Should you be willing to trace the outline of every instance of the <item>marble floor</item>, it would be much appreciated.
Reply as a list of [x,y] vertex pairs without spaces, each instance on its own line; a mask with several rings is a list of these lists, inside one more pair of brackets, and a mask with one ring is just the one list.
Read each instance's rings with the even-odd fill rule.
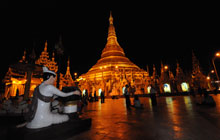
[[[161,97],[157,97],[157,106],[152,106],[150,98],[146,97],[140,97],[141,102],[144,106],[144,109],[139,109],[131,108],[131,110],[127,110],[125,104],[125,98],[115,99],[106,99],[105,103],[101,104],[101,102],[93,102],[88,104],[83,110],[83,117],[92,117],[92,125],[90,130],[83,132],[72,137],[67,140],[206,140],[210,139],[215,140],[220,140],[220,94],[217,95],[212,95],[216,103],[216,107],[211,107],[199,106],[195,103],[201,99],[198,95],[196,98],[189,96],[183,96]],[[133,101],[133,98],[130,99]]]

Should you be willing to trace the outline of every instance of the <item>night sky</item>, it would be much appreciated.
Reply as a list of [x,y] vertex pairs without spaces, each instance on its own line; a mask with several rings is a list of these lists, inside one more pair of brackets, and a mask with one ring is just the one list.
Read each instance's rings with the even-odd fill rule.
[[[70,56],[71,72],[77,72],[80,74],[87,72],[101,57],[101,53],[105,46],[107,40],[108,28],[109,24],[108,20],[110,11],[112,11],[117,38],[119,43],[124,50],[126,55],[133,63],[146,70],[148,64],[151,73],[153,64],[155,64],[159,74],[161,61],[165,64],[168,64],[175,74],[176,62],[177,60],[184,71],[191,71],[192,67],[192,52],[193,50],[200,63],[202,69],[206,74],[211,68],[211,59],[216,51],[220,51],[220,32],[219,11],[216,7],[194,4],[193,5],[187,4],[183,5],[179,3],[175,6],[166,3],[166,5],[160,4],[145,4],[125,6],[118,6],[119,8],[108,6],[98,6],[98,8],[91,6],[79,5],[67,6],[68,4],[53,3],[39,4],[33,8],[24,8],[14,5],[5,9],[1,18],[1,65],[1,80],[8,69],[9,64],[17,63],[22,58],[25,48],[28,56],[34,47],[36,53],[37,59],[43,50],[45,40],[48,40],[48,50],[51,56],[54,49],[54,45],[58,40],[61,35],[64,47],[64,56],[62,58],[62,72],[64,73],[66,69],[66,63],[68,56]],[[220,70],[220,59],[215,61],[218,70]]]

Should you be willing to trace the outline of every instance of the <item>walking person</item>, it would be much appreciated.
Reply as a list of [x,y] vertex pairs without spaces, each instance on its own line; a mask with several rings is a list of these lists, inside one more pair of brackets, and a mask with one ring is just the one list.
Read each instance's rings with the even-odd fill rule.
[[125,92],[122,94],[124,94],[126,101],[126,106],[129,110],[130,109],[131,103],[130,98],[130,94],[128,90],[129,89],[129,85],[126,85],[123,92]]

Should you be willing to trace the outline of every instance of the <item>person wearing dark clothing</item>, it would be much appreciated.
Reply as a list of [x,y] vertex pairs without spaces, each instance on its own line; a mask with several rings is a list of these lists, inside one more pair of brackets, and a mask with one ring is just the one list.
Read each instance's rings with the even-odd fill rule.
[[91,94],[90,92],[88,99],[89,102],[93,102],[92,92]]
[[104,93],[105,92],[101,91],[101,103],[102,103],[106,102],[104,101],[105,99]]
[[96,90],[94,93],[94,101],[98,101],[98,98],[96,94]]
[[128,90],[129,86],[127,85],[126,85],[124,90],[124,94],[126,101],[126,106],[129,110],[130,109],[131,103],[130,98],[130,94]]
[[212,96],[211,96],[206,92],[204,92],[204,96],[202,102],[199,104],[197,105],[203,105],[212,106],[212,107],[216,106],[216,104]]
[[150,91],[151,104],[154,106],[158,105],[157,104],[156,93],[158,92],[156,90],[152,85]]
[[214,94],[217,95],[218,91],[218,86],[216,85],[214,90]]
[[142,109],[143,107],[143,103],[142,105],[139,99],[138,95],[134,95],[134,98],[132,107],[136,108],[137,109]]
[[83,103],[84,105],[88,105],[87,99],[88,101],[88,92],[86,88],[85,93],[82,98]]
[[200,96],[201,97],[203,93],[203,91],[201,87],[198,87],[198,93]]

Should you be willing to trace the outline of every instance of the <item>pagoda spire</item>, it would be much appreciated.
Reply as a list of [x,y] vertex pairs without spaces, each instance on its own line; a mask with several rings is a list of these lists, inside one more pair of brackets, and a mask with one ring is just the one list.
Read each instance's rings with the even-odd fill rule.
[[118,41],[117,43],[117,38],[115,28],[113,22],[112,12],[110,12],[109,23],[108,36],[107,40],[107,44],[115,45],[119,46]]
[[74,82],[71,75],[70,70],[70,59],[68,56],[67,66],[66,75],[65,73],[64,79],[66,82],[69,87],[71,84],[74,84]]
[[[69,67],[70,62],[70,58],[68,56],[67,67],[66,75],[70,75],[71,76],[70,71],[70,65]],[[73,77],[71,77],[71,78],[72,78]]]
[[47,41],[46,39],[45,44],[44,51],[47,52]]
[[109,24],[113,24],[113,22],[112,11],[110,11]]
[[26,62],[26,50],[24,50],[24,55],[23,55],[21,60],[18,62]]

